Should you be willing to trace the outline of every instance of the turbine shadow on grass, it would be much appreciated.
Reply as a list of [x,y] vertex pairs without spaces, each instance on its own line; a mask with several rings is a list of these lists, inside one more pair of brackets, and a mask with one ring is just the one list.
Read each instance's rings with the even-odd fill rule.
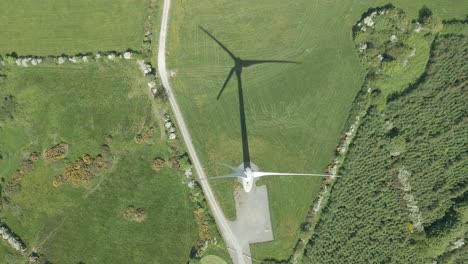
[[244,167],[250,167],[251,162],[248,141],[246,119],[245,114],[244,99],[242,81],[242,72],[243,68],[247,68],[255,65],[269,63],[280,63],[297,64],[301,64],[295,61],[281,60],[244,60],[237,56],[232,52],[222,43],[203,27],[199,26],[199,28],[203,31],[221,47],[231,58],[234,62],[234,66],[232,67],[225,80],[217,96],[218,101],[227,85],[234,74],[236,75],[237,81],[239,102],[240,122],[241,126],[242,148]]

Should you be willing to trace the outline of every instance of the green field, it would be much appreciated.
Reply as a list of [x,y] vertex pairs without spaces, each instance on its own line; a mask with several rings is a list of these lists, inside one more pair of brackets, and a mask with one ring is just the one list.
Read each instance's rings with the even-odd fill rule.
[[[353,46],[351,28],[369,6],[385,5],[385,1],[229,1],[180,1],[173,1],[169,45],[169,67],[176,72],[172,82],[199,154],[209,175],[218,175],[226,172],[217,162],[237,165],[241,163],[242,154],[236,81],[234,77],[218,102],[215,98],[233,63],[227,54],[200,30],[198,25],[206,28],[238,56],[244,59],[271,59],[294,60],[302,64],[267,64],[251,67],[243,71],[243,81],[248,134],[252,161],[262,169],[271,171],[322,172],[332,157],[353,100],[363,81],[365,72],[359,61]],[[304,221],[307,210],[319,190],[321,179],[270,178],[261,181],[268,186],[275,241],[252,246],[252,251],[255,258],[287,259],[296,240],[300,224]],[[443,18],[463,17],[462,0],[444,4],[438,1],[397,1],[393,3],[403,8],[414,18],[423,3],[427,3],[436,15]],[[236,183],[232,180],[211,182],[227,216],[234,219],[233,189]]]
[[[197,227],[192,210],[199,201],[192,202],[181,172],[167,165],[157,173],[150,168],[153,157],[173,158],[175,143],[168,143],[157,117],[151,114],[162,110],[150,98],[146,82],[134,62],[114,63],[108,61],[88,64],[43,65],[31,68],[0,67],[0,176],[1,180],[0,221],[5,223],[28,245],[28,251],[22,256],[0,242],[0,263],[24,263],[28,252],[34,249],[53,263],[186,263],[197,240]],[[284,1],[274,0],[246,1],[191,1],[173,0],[168,45],[169,66],[175,76],[172,81],[198,152],[208,175],[218,175],[228,172],[215,164],[221,162],[237,166],[242,159],[237,89],[234,77],[218,102],[216,96],[233,63],[226,53],[197,27],[204,26],[241,58],[294,60],[301,64],[264,64],[246,69],[242,72],[251,158],[262,170],[321,173],[331,160],[354,98],[362,85],[367,67],[360,64],[350,29],[368,8],[388,3],[384,1]],[[348,255],[355,262],[377,258],[407,261],[436,256],[441,261],[463,258],[467,251],[447,251],[447,247],[464,232],[466,223],[466,204],[455,202],[461,189],[454,190],[452,178],[439,182],[438,174],[458,175],[454,172],[464,168],[455,154],[448,162],[441,157],[460,151],[443,144],[453,139],[438,137],[435,142],[444,146],[445,153],[434,151],[427,144],[407,143],[414,151],[405,153],[409,160],[417,160],[419,152],[432,153],[424,156],[423,163],[437,160],[441,166],[426,167],[429,181],[418,170],[420,163],[400,162],[415,173],[415,196],[425,198],[419,203],[426,222],[426,246],[414,248],[413,241],[422,239],[420,234],[408,235],[410,220],[395,203],[401,193],[381,193],[380,189],[369,188],[367,193],[360,193],[361,182],[339,180],[327,210],[305,259],[315,262]],[[0,55],[14,52],[20,55],[43,56],[141,48],[146,24],[150,20],[155,24],[160,11],[147,19],[149,0],[55,1],[18,0],[0,2]],[[320,189],[320,178],[267,178],[258,183],[268,186],[275,241],[251,246],[253,258],[283,260],[289,257],[308,209]],[[357,140],[360,146],[353,151],[344,171],[366,175],[367,167],[388,165],[379,150],[370,153],[371,143],[386,145],[391,151],[404,149],[403,140],[399,138],[385,142],[367,140],[375,135],[372,128],[387,126],[378,116],[386,105],[376,101],[379,107],[368,116]],[[434,35],[407,39],[405,43],[419,50],[409,70],[400,67],[387,69],[393,78],[374,83],[387,94],[401,91],[422,73]],[[54,188],[53,181],[74,162],[88,154],[93,157],[105,151],[103,144],[110,145],[110,165],[92,177],[90,183],[72,187],[68,182]],[[465,1],[398,1],[393,4],[404,9],[410,18],[415,18],[421,6],[426,3],[438,19],[464,18],[466,14]],[[449,131],[432,129],[428,111],[402,118],[410,102],[402,101],[389,104],[388,115],[411,137],[419,137],[418,133],[405,126],[408,118],[419,118],[431,137],[444,133],[458,139],[464,137],[459,124]],[[231,219],[235,218],[233,191],[239,187],[234,180],[221,180],[211,183],[226,214]],[[45,160],[41,154],[60,142],[68,143],[66,159],[55,161]],[[381,198],[349,214],[341,212],[348,204],[339,199],[355,192],[352,205],[360,205],[365,195]],[[146,220],[140,223],[126,221],[122,214],[131,205],[145,210]],[[209,247],[202,262],[220,261],[214,255],[228,259],[221,243]],[[453,98],[445,94],[435,94],[453,108],[436,108],[444,114],[459,110],[462,98]],[[146,143],[137,144],[133,137],[153,126],[156,130]],[[376,179],[372,187],[391,188],[386,179]],[[369,210],[380,212],[385,208],[386,212],[363,222]],[[28,171],[16,182],[17,171],[25,164]],[[355,228],[343,227],[338,222],[349,218]],[[29,164],[28,156],[35,151],[42,157]],[[375,245],[378,249],[370,255],[353,255],[348,252],[371,252]],[[350,241],[342,248],[333,248],[343,240]],[[449,227],[440,224],[439,219],[451,220]],[[379,233],[382,225],[388,227],[389,233]],[[363,229],[365,233],[350,234],[345,232]],[[213,222],[203,220],[213,233]],[[157,38],[158,26],[154,26],[153,40]],[[442,67],[446,67],[448,59],[440,59]],[[370,241],[367,232],[378,233]],[[448,31],[461,32],[459,28],[453,27]],[[440,120],[441,127],[451,123]],[[106,135],[112,135],[113,141],[106,140]],[[435,98],[432,107],[440,106]],[[447,72],[459,70],[447,67]]]
[[128,48],[138,50],[141,46],[143,38],[145,20],[147,12],[148,0],[121,0],[117,1],[107,0],[82,0],[78,1],[70,0],[64,0],[60,1],[50,0],[37,1],[33,0],[18,0],[16,1],[0,1],[0,54],[15,52],[21,55],[55,55],[66,54],[73,55],[79,53],[115,50],[122,51]]
[[[378,98],[371,98],[371,104],[341,169],[342,178],[338,179],[331,192],[329,202],[323,211],[305,256],[304,263],[426,263],[434,261],[441,263],[462,263],[466,262],[467,247],[456,244],[465,240],[468,233],[468,203],[467,199],[468,183],[466,176],[468,172],[468,161],[466,150],[468,125],[466,121],[467,107],[466,85],[468,80],[466,73],[468,69],[467,35],[436,34],[431,49],[429,62],[422,76],[412,85],[397,95],[386,97],[387,105],[382,109]],[[391,90],[399,89],[397,82]]]
[[[27,68],[10,67],[1,69],[7,78],[0,88],[2,110],[9,109],[9,115],[0,115],[0,171],[2,195],[9,198],[8,204],[3,199],[0,211],[0,220],[8,225],[28,246],[28,251],[22,256],[12,251],[6,243],[0,243],[0,263],[23,263],[31,249],[45,255],[51,263],[186,263],[197,238],[197,229],[192,210],[194,205],[189,198],[189,189],[182,182],[185,176],[168,165],[158,172],[152,171],[151,164],[154,157],[171,158],[170,146],[164,133],[159,130],[159,117],[150,114],[158,107],[149,94],[146,82],[134,61],[115,63],[98,62],[87,64],[44,65]],[[54,188],[53,179],[64,172],[64,167],[88,153],[93,157],[102,152],[102,144],[107,144],[113,157],[111,166],[93,178],[89,184],[74,187],[66,183]],[[25,156],[33,151],[42,153],[61,141],[69,144],[69,151],[64,160],[50,161],[42,157],[33,162],[33,170],[23,175],[19,191],[12,191],[9,185],[14,174],[20,167]],[[123,214],[129,205],[144,209],[147,219],[141,223],[125,221]],[[138,145],[134,140],[135,136],[151,126],[155,128],[153,135],[144,143]],[[8,104],[2,99],[11,94],[17,104]],[[112,141],[105,140],[106,135],[112,135]]]
[[214,255],[208,255],[201,259],[200,263],[203,264],[226,264],[226,261],[225,261],[221,258]]

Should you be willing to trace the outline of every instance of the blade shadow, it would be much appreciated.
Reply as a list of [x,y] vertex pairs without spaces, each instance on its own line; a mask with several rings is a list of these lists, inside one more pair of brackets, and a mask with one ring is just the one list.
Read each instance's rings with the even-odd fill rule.
[[300,64],[300,62],[285,60],[243,60],[237,56],[231,51],[221,42],[213,36],[210,32],[203,28],[204,27],[198,26],[204,32],[220,46],[234,61],[234,65],[231,69],[220,90],[217,96],[217,101],[220,98],[230,80],[231,80],[234,73],[236,74],[238,90],[239,108],[241,130],[242,146],[242,152],[243,156],[244,168],[250,167],[251,163],[250,158],[249,146],[247,132],[247,128],[245,111],[243,90],[242,81],[242,69],[255,65],[260,64],[271,63],[294,64]]
[[300,62],[284,60],[241,60],[241,63],[242,67],[248,67],[259,64],[272,63],[278,63],[295,64],[300,64]]
[[231,58],[235,60],[236,58],[236,56],[223,44],[213,36],[210,32],[203,28],[204,27],[199,26],[199,28],[203,31],[211,38],[224,50],[229,54]]
[[218,101],[222,93],[226,87],[229,81],[236,70],[236,69],[234,66],[229,73],[219,93],[218,94],[217,99]]

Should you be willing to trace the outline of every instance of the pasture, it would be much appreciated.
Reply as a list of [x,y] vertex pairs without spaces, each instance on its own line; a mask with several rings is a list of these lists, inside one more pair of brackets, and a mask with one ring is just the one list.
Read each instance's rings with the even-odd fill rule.
[[[186,263],[189,259],[191,250],[197,238],[197,228],[192,211],[194,204],[190,201],[188,187],[182,182],[185,176],[167,164],[158,172],[152,171],[151,162],[157,156],[167,160],[172,157],[166,137],[159,129],[157,117],[152,115],[155,106],[146,83],[135,61],[117,63],[98,62],[86,64],[42,65],[28,68],[10,67],[2,70],[8,78],[0,87],[1,99],[10,94],[15,98],[16,108],[12,113],[13,118],[0,118],[0,155],[0,174],[3,194],[8,194],[9,202],[0,209],[0,218],[28,245],[28,252],[20,256],[4,243],[0,243],[0,263],[24,263],[28,254],[32,249],[44,255],[52,263],[166,263]],[[88,154],[92,157],[103,153],[106,149],[112,161],[103,172],[94,175],[90,182],[73,186],[65,182],[55,188],[54,181],[69,165]],[[40,156],[22,177],[17,190],[11,180],[28,155],[36,151]],[[63,159],[49,160],[44,158],[44,151],[61,142],[68,144],[68,152]],[[142,223],[125,220],[124,214],[130,205],[145,210]],[[141,144],[135,143],[135,136],[153,126],[155,132]]]
[[144,23],[147,13],[148,0],[121,0],[117,1],[107,0],[96,1],[92,0],[82,0],[78,1],[70,0],[61,1],[49,0],[40,1],[28,0],[20,0],[16,1],[0,1],[0,54],[15,52],[21,55],[55,55],[66,54],[73,55],[79,53],[115,50],[122,51],[129,49],[138,50],[142,44],[144,29]]
[[[216,97],[233,64],[232,59],[198,27],[203,26],[235,54],[243,59],[292,60],[301,64],[263,64],[250,67],[242,72],[247,129],[249,139],[251,160],[263,170],[272,171],[307,172],[322,172],[331,160],[353,100],[363,81],[365,73],[354,49],[351,31],[352,26],[369,7],[387,4],[385,1],[232,1],[179,1],[173,1],[168,48],[169,67],[174,73],[172,83],[200,157],[208,175],[219,175],[227,172],[217,162],[238,165],[242,160],[242,153],[237,85],[237,80],[233,77],[218,101]],[[320,188],[321,178],[265,178],[258,184],[267,184],[268,188],[275,241],[252,246],[253,257],[259,259],[287,259],[296,241],[299,229],[308,209]],[[462,0],[444,4],[439,1],[394,1],[395,5],[404,9],[410,16],[415,17],[423,3],[427,4],[437,16],[444,18],[463,17]],[[226,215],[235,219],[233,192],[238,186],[235,180],[218,180],[211,183]]]
[[221,258],[214,255],[206,255],[208,256],[203,257],[200,262],[202,264],[225,264],[228,263]]

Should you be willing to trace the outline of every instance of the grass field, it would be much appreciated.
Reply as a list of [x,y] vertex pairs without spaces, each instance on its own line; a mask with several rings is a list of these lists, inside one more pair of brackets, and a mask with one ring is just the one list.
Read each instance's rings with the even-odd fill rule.
[[225,261],[221,258],[214,255],[208,255],[204,257],[203,257],[200,262],[202,264],[226,264],[226,261]]
[[[352,26],[369,7],[388,3],[384,1],[255,1],[178,1],[173,1],[170,32],[169,53],[169,66],[176,74],[172,82],[200,156],[209,175],[216,175],[227,172],[215,164],[221,162],[237,166],[242,159],[238,103],[236,81],[234,77],[218,102],[216,96],[233,63],[226,53],[202,32],[197,26],[205,27],[238,56],[244,59],[278,59],[299,61],[300,65],[266,64],[252,67],[243,71],[243,80],[247,125],[252,161],[262,169],[271,171],[322,172],[331,159],[353,99],[361,86],[365,73],[359,62],[353,46],[351,31]],[[288,257],[296,240],[299,227],[320,186],[320,179],[270,178],[261,181],[268,186],[275,241],[252,246],[253,256],[259,259],[271,258],[284,259]],[[461,7],[462,0],[444,4],[438,1],[397,1],[393,3],[404,9],[414,18],[423,3],[427,4],[437,16],[444,18],[463,17],[466,12]],[[235,180],[211,182],[227,216],[234,219],[233,187]]]
[[[181,182],[183,175],[168,166],[155,173],[151,168],[152,159],[157,156],[167,159],[171,157],[165,135],[160,133],[156,119],[151,115],[153,102],[148,94],[147,85],[134,61],[117,63],[68,64],[59,66],[43,65],[30,68],[12,68],[4,70],[8,79],[0,88],[1,99],[8,95],[14,95],[17,105],[13,120],[1,119],[0,135],[0,174],[3,190],[7,190],[9,181],[15,170],[19,169],[24,155],[32,151],[42,152],[61,142],[69,143],[69,150],[65,159],[57,161],[47,161],[41,158],[35,162],[31,171],[23,175],[20,191],[9,196],[11,202],[0,210],[0,217],[27,245],[29,250],[33,249],[46,255],[47,259],[53,263],[184,263],[189,260],[191,249],[197,238],[197,228],[192,211],[193,205],[189,199],[188,188]],[[53,179],[64,171],[64,167],[87,153],[93,156],[102,152],[101,144],[108,144],[113,157],[111,167],[93,178],[89,185],[73,187],[65,183],[57,187],[52,186]],[[0,243],[0,263],[25,263],[25,257],[14,252],[4,243]],[[123,217],[123,213],[129,205],[144,209],[147,219],[141,223],[127,222]],[[134,137],[143,127],[155,126],[155,133],[146,143],[136,144]],[[113,138],[111,142],[105,140],[105,136],[110,134]]]
[[61,1],[47,0],[42,1],[26,0],[0,1],[0,54],[15,52],[21,55],[54,55],[67,54],[71,55],[83,52],[95,52],[103,50],[115,50],[122,51],[130,48],[136,50],[140,48],[143,39],[144,25],[147,9],[147,0],[121,0],[117,1],[105,0],[96,1],[90,0],[82,0],[78,1],[70,0]]

